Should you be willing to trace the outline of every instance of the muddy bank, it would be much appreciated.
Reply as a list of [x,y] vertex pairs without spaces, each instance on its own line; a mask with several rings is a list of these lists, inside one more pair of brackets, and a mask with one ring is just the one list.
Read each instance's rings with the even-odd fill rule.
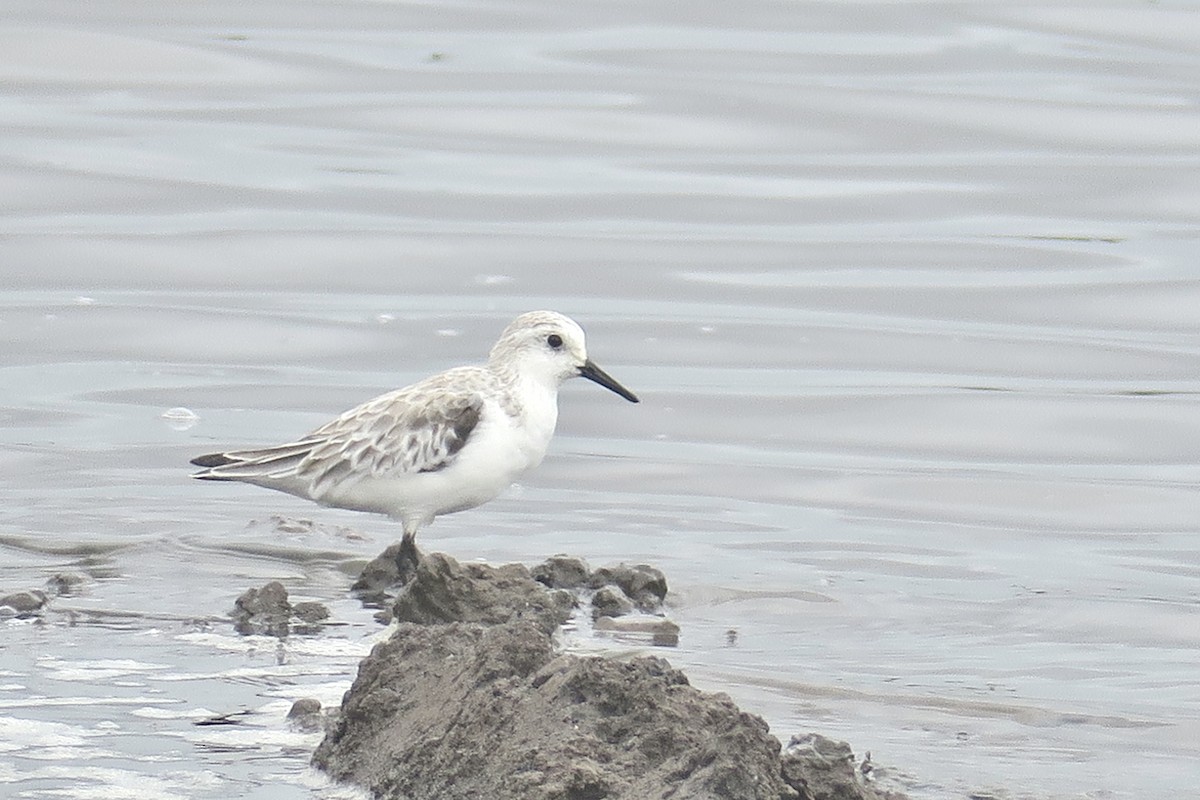
[[665,577],[645,566],[589,571],[579,563],[548,562],[531,572],[523,566],[461,565],[443,554],[429,554],[414,563],[391,608],[398,625],[390,639],[376,646],[365,660],[315,754],[314,763],[335,777],[368,788],[376,797],[409,800],[450,800],[485,797],[495,800],[645,800],[652,798],[735,800],[871,800],[887,796],[858,779],[849,747],[814,735],[797,740],[785,751],[760,717],[741,711],[727,696],[699,691],[662,657],[584,657],[557,652],[552,636],[584,593],[621,592],[634,607],[657,608],[666,592]]

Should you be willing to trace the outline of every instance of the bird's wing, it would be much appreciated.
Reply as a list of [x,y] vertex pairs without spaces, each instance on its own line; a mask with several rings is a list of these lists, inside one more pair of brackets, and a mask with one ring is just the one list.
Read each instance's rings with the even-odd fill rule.
[[314,495],[321,496],[328,488],[365,477],[386,477],[413,473],[436,472],[452,464],[479,422],[484,400],[477,391],[452,390],[444,385],[434,390],[403,390],[383,396],[349,411],[306,437],[317,441],[297,466],[297,477],[311,479]]
[[217,480],[269,481],[308,481],[312,498],[318,499],[333,488],[350,484],[367,477],[385,477],[442,470],[452,464],[479,422],[484,400],[475,381],[447,381],[444,375],[380,396],[346,412],[296,442],[266,448],[226,452],[199,457],[192,462],[208,468],[194,477]]

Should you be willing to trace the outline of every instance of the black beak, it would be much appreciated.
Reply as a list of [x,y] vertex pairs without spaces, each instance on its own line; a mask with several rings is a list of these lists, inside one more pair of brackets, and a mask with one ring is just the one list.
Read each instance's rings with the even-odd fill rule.
[[619,383],[589,359],[579,369],[579,375],[592,381],[610,390],[631,402],[638,403],[639,398]]

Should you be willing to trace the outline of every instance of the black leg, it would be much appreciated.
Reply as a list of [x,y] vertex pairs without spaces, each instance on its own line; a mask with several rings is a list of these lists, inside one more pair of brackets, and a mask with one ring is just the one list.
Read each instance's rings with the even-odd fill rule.
[[401,585],[408,583],[415,576],[421,557],[415,542],[415,532],[410,533],[406,531],[402,538],[399,550],[396,554],[396,563],[400,577],[399,581]]

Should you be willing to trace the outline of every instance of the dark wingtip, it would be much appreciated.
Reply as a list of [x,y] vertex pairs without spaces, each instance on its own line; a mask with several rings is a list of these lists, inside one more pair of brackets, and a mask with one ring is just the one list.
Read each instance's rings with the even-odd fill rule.
[[196,466],[210,468],[224,466],[234,463],[234,459],[230,458],[223,453],[212,453],[199,456],[195,458],[191,459],[190,463]]

